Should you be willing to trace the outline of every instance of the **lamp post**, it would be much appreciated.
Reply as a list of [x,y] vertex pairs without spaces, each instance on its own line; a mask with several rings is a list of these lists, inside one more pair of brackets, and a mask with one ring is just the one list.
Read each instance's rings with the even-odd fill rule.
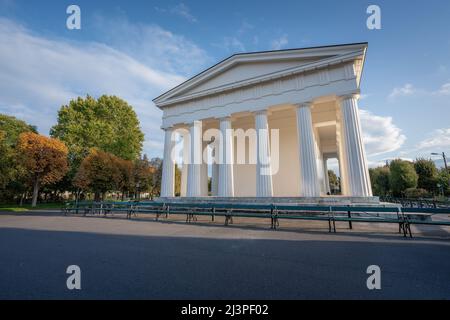
[[440,156],[439,155],[443,157],[445,169],[448,171],[447,159],[445,153],[446,152],[441,152],[443,153],[431,153],[431,155],[436,155]]

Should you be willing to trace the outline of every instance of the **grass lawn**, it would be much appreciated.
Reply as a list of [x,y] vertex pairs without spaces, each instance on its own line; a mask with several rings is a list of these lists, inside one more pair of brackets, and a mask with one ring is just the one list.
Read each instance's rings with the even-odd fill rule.
[[46,203],[42,204],[39,204],[34,208],[31,207],[31,204],[26,204],[22,206],[20,206],[16,204],[0,204],[0,211],[7,212],[24,212],[32,210],[45,209],[59,209],[64,205],[61,203]]

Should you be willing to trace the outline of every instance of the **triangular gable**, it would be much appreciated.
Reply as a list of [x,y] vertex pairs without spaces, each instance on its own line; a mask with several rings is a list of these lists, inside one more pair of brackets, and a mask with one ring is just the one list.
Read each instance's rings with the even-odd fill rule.
[[283,50],[240,54],[232,56],[226,59],[160,96],[154,100],[157,106],[168,103],[171,100],[177,100],[186,96],[202,94],[206,94],[211,91],[219,91],[228,87],[234,84],[243,84],[247,81],[252,81],[285,71],[296,70],[310,66],[318,66],[322,61],[325,63],[356,52],[362,52],[363,56],[367,47],[367,43],[356,43],[358,44],[341,45],[333,46]]

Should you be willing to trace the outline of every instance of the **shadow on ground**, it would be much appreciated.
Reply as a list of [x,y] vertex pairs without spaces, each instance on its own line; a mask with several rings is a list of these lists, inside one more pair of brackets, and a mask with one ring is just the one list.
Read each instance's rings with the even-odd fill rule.
[[[259,299],[368,298],[372,299],[389,298],[425,298],[450,299],[450,250],[443,243],[392,243],[323,241],[245,240],[110,235],[90,233],[26,230],[0,228],[0,299]],[[73,264],[81,266],[82,276],[82,291],[69,291],[66,287],[66,268]],[[376,264],[381,268],[382,291],[369,291],[366,286],[366,267]]]

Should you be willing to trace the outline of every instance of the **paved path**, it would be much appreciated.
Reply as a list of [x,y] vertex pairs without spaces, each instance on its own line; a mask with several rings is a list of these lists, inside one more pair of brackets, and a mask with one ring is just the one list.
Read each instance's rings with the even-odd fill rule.
[[[87,217],[65,217],[49,212],[37,212],[28,214],[0,214],[0,299],[24,298],[29,299],[76,299],[80,298],[115,299],[121,298],[156,299],[237,299],[364,298],[450,298],[450,230],[441,228],[415,229],[416,239],[404,239],[398,235],[396,227],[357,225],[355,230],[347,230],[347,225],[338,225],[338,234],[328,234],[326,224],[313,222],[282,224],[282,231],[271,231],[259,221],[241,220],[238,226],[224,227],[218,221],[214,224],[205,220],[193,225],[185,225],[182,217],[166,222],[155,222],[145,218],[140,221],[128,221],[119,216],[111,218]],[[82,291],[69,291],[66,287],[66,267],[73,264],[81,266]],[[382,289],[378,291],[369,291],[366,286],[366,268],[370,265],[380,265]]]

